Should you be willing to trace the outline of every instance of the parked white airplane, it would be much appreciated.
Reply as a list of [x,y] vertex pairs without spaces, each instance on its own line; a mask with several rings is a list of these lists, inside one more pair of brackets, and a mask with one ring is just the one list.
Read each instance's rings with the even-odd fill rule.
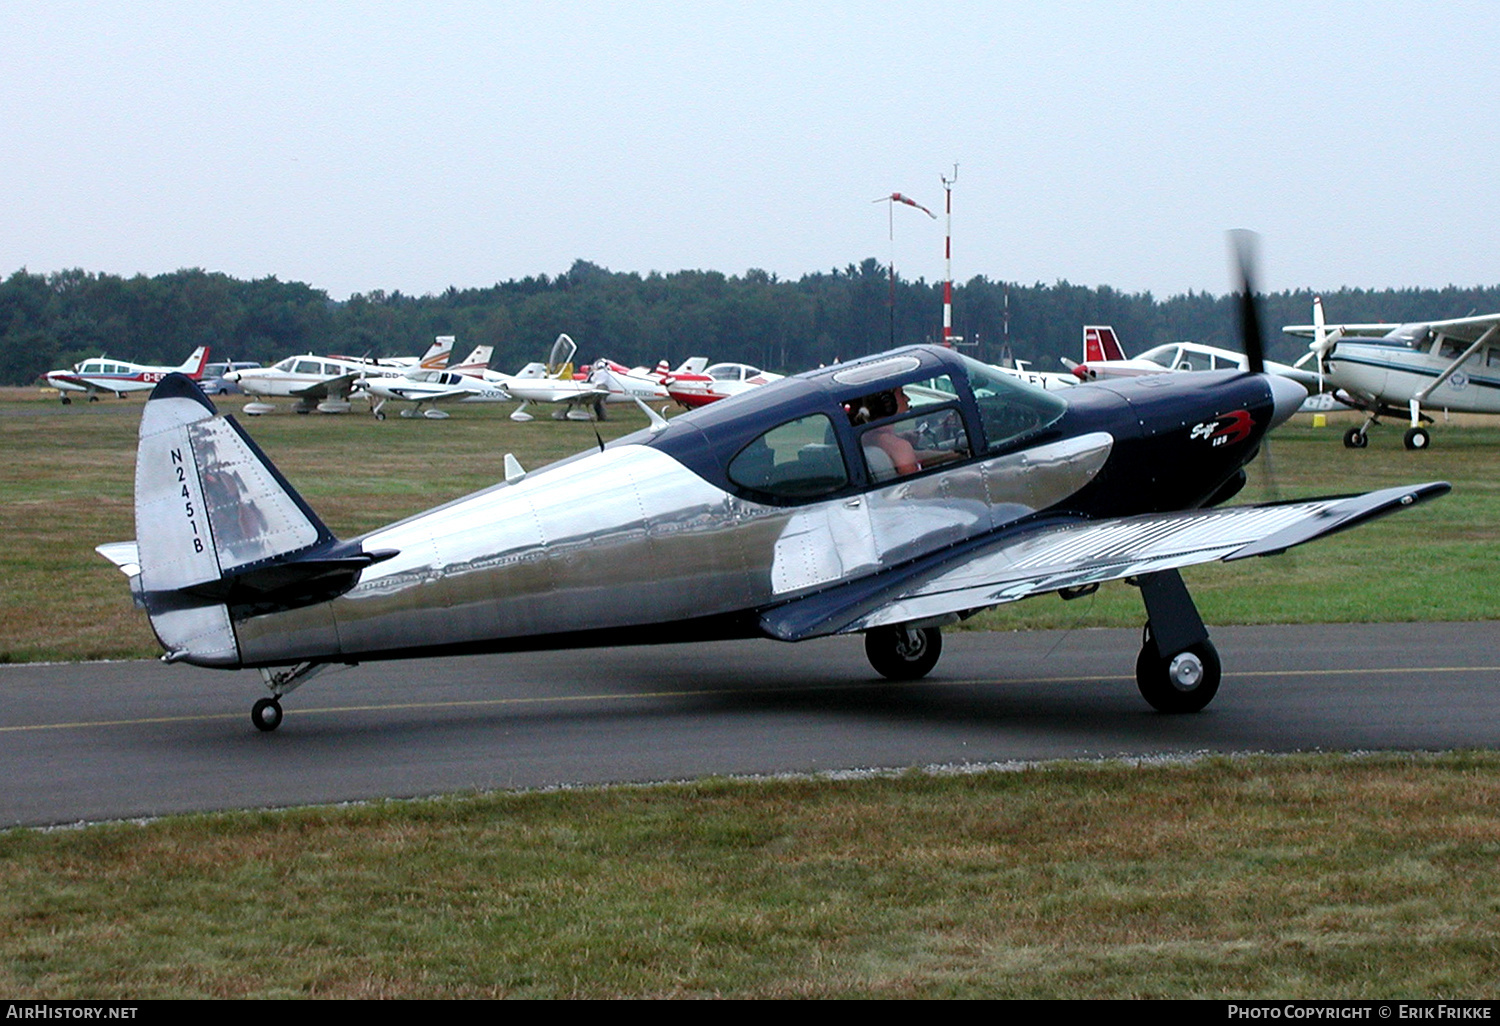
[[[226,375],[226,379],[237,383],[246,394],[264,398],[296,398],[298,402],[294,409],[299,415],[316,411],[324,413],[345,413],[350,409],[349,396],[359,379],[402,374],[402,368],[385,363],[348,357],[319,356],[310,353],[287,358],[270,367],[239,370]],[[454,336],[439,336],[419,362],[420,369],[442,370],[446,365],[454,342]],[[273,412],[276,406],[263,400],[245,404],[243,413],[252,416]]]
[[1402,439],[1407,450],[1426,449],[1431,440],[1422,424],[1433,420],[1423,409],[1437,407],[1453,412],[1500,413],[1500,313],[1436,321],[1401,324],[1326,324],[1321,297],[1313,301],[1314,324],[1284,326],[1283,333],[1312,339],[1307,358],[1316,361],[1319,381],[1340,401],[1368,413],[1364,424],[1345,433],[1344,446],[1363,449],[1368,443],[1367,430],[1381,415],[1408,416],[1410,425]]
[[486,381],[498,385],[514,398],[522,401],[520,407],[509,415],[513,421],[530,421],[534,417],[525,410],[532,402],[560,404],[560,408],[553,414],[554,419],[588,420],[591,408],[602,420],[603,404],[610,391],[600,383],[574,379],[572,359],[578,347],[567,334],[559,334],[546,363],[529,363],[513,376],[489,370],[484,376]]
[[593,363],[589,378],[591,382],[602,386],[608,391],[606,402],[633,402],[637,400],[644,402],[670,400],[670,395],[664,382],[668,373],[663,360],[654,371],[643,367],[629,368],[606,358],[600,358]]
[[141,365],[102,356],[82,361],[69,370],[53,370],[41,376],[48,386],[59,390],[62,405],[71,404],[70,392],[87,393],[90,402],[97,401],[97,393],[112,393],[123,399],[128,392],[153,389],[166,375],[175,372],[184,374],[196,381],[201,379],[209,351],[209,346],[198,346],[184,363],[176,367]]
[[373,415],[379,420],[385,420],[384,407],[388,401],[394,400],[414,403],[410,409],[401,409],[401,417],[408,418],[423,416],[430,419],[446,419],[449,414],[436,408],[422,409],[431,404],[454,402],[509,402],[512,396],[501,386],[487,382],[483,377],[492,351],[491,346],[479,346],[461,364],[445,369],[418,369],[396,376],[363,377],[355,381],[355,387],[371,396]]
[[[1155,374],[1171,371],[1243,370],[1248,368],[1247,357],[1236,351],[1187,341],[1163,344],[1149,349],[1136,358],[1127,358],[1113,328],[1105,325],[1084,326],[1084,362],[1078,364],[1066,359],[1062,361],[1080,381],[1087,381]],[[1292,366],[1265,360],[1265,371],[1290,378],[1312,391],[1317,389],[1317,374]]]

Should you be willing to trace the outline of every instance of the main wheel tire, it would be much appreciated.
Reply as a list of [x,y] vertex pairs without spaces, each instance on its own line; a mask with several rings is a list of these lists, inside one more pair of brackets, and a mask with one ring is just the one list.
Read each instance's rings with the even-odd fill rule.
[[1427,449],[1430,443],[1430,436],[1425,428],[1417,427],[1408,429],[1404,434],[1403,441],[1405,449],[1413,451]]
[[1344,435],[1343,443],[1346,448],[1357,449],[1362,449],[1366,447],[1368,443],[1368,439],[1365,433],[1358,428],[1350,428]]
[[278,701],[273,698],[262,698],[253,704],[251,714],[252,721],[257,729],[263,732],[270,732],[276,730],[282,722],[283,716],[283,711]]
[[902,626],[873,628],[865,633],[865,646],[867,657],[872,667],[883,676],[892,680],[915,680],[926,676],[936,666],[941,654],[941,633],[939,627],[910,628]]
[[1165,657],[1158,650],[1154,639],[1148,634],[1137,659],[1136,674],[1139,691],[1147,702],[1159,712],[1171,714],[1199,712],[1215,698],[1221,679],[1221,661],[1211,641],[1205,640]]

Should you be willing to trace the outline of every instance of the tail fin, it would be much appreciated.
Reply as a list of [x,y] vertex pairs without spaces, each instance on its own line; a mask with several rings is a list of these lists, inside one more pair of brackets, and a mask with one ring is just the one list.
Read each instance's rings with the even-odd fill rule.
[[139,572],[135,586],[169,661],[183,660],[204,666],[238,666],[240,655],[232,622],[235,612],[267,612],[313,604],[332,598],[352,587],[364,566],[395,553],[364,554],[357,545],[339,542],[233,419],[219,416],[213,405],[185,375],[171,374],[154,389],[142,413],[136,475],[136,542],[134,566],[128,567],[106,551],[127,573]]
[[493,350],[492,346],[482,345],[475,348],[460,364],[450,365],[448,369],[458,373],[481,377],[488,366]]
[[198,346],[183,364],[176,368],[177,372],[186,375],[196,381],[200,379],[208,360],[209,346]]
[[1092,363],[1123,360],[1127,358],[1112,326],[1084,326],[1084,364]]
[[419,368],[426,370],[442,370],[447,366],[455,341],[455,336],[438,336],[419,362]]

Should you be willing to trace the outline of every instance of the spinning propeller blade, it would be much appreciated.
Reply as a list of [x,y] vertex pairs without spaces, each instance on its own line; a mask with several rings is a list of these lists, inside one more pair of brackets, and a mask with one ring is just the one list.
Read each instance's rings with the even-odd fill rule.
[[1254,280],[1258,234],[1245,230],[1234,230],[1230,235],[1240,282],[1239,300],[1242,347],[1248,359],[1247,364],[1250,372],[1258,374],[1264,373],[1265,364],[1263,335]]

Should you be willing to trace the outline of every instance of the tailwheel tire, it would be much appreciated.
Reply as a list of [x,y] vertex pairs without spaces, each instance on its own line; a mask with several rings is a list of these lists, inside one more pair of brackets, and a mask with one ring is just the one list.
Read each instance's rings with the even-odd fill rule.
[[941,633],[938,627],[915,628],[899,626],[873,628],[865,633],[865,646],[867,657],[872,667],[883,676],[892,680],[916,680],[926,676],[936,666],[941,654]]
[[1357,449],[1362,449],[1367,446],[1368,440],[1366,434],[1358,428],[1351,428],[1344,434],[1343,443],[1346,448]]
[[1425,428],[1417,427],[1406,430],[1403,439],[1404,448],[1413,451],[1426,449],[1430,443],[1430,436]]
[[1147,702],[1159,712],[1173,714],[1199,712],[1215,698],[1221,679],[1221,663],[1215,647],[1208,639],[1166,656],[1160,653],[1148,629],[1148,634],[1137,659],[1136,674],[1139,691]]
[[275,698],[262,698],[253,704],[251,714],[252,721],[257,729],[263,732],[270,732],[276,730],[282,722],[283,716],[283,709]]

